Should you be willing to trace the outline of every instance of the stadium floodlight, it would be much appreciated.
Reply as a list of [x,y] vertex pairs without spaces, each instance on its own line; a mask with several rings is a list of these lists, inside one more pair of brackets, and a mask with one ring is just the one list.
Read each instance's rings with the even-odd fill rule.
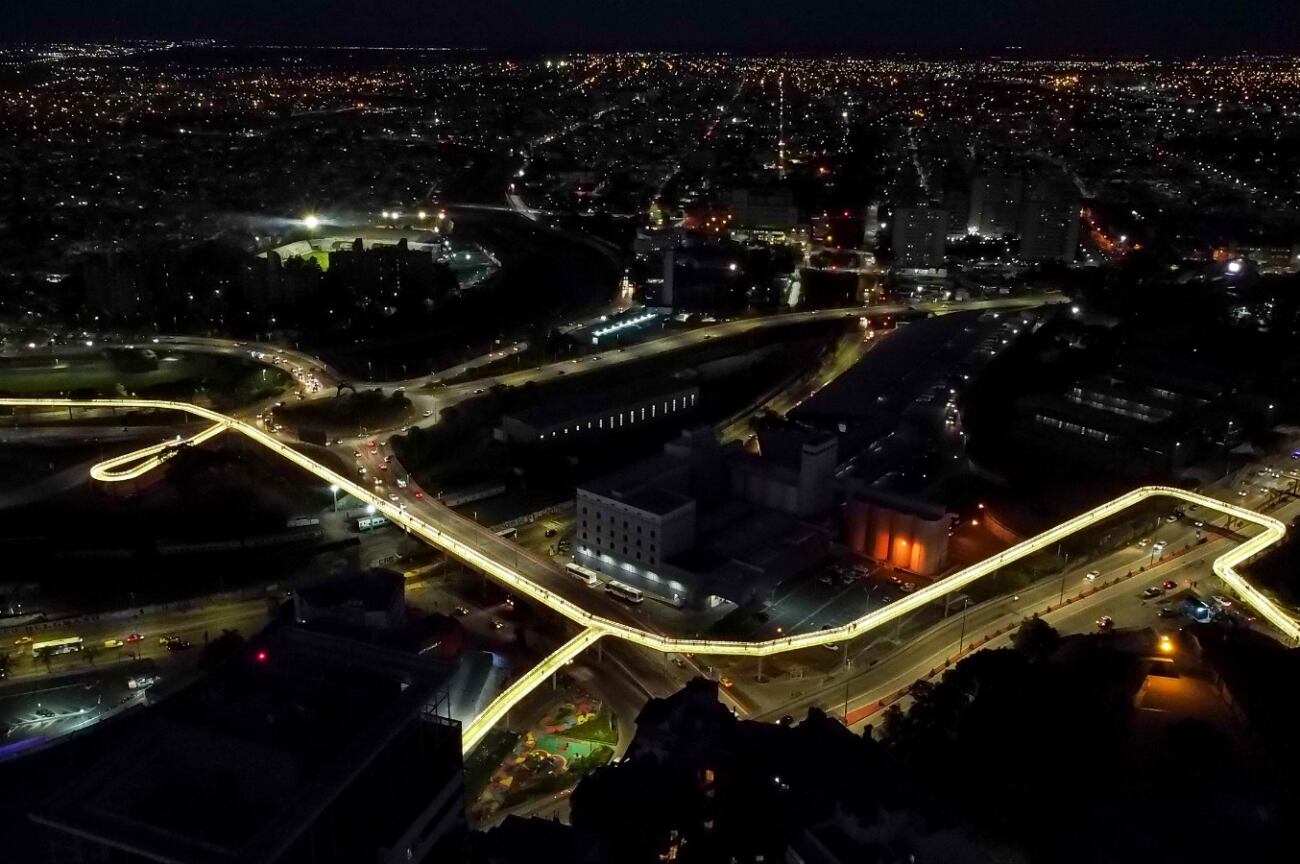
[[320,218],[313,214],[309,214],[303,219],[303,223],[306,228],[310,230],[314,230],[320,226]]

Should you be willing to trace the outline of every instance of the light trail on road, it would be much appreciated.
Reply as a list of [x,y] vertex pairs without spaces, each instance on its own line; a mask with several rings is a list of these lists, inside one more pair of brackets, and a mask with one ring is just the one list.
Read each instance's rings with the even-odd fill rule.
[[[611,636],[660,652],[762,657],[850,640],[870,632],[961,589],[1007,565],[1048,548],[1062,540],[1154,497],[1167,497],[1199,505],[1258,526],[1263,531],[1215,559],[1212,570],[1255,611],[1294,643],[1300,640],[1300,624],[1239,575],[1234,568],[1280,540],[1287,530],[1281,520],[1207,496],[1168,486],[1144,486],[1127,493],[846,624],[834,628],[759,641],[686,639],[653,633],[597,615],[542,586],[520,569],[520,564],[557,570],[552,563],[533,557],[485,527],[433,502],[426,502],[440,523],[434,524],[385,499],[250,424],[207,408],[181,402],[134,399],[38,399],[2,398],[0,406],[16,408],[148,408],[175,411],[200,417],[215,424],[189,440],[211,438],[223,430],[237,431],[322,480],[368,504],[398,526],[578,624],[583,632],[560,651],[572,650],[566,661],[600,637]],[[168,443],[139,450],[96,466],[120,467],[145,458],[149,467],[124,472],[98,471],[103,482],[118,482],[136,477],[166,461],[162,451],[176,445]],[[527,672],[487,709],[500,717],[551,673]],[[468,726],[480,740],[485,731],[477,718]],[[557,655],[550,656],[537,669],[551,668]]]

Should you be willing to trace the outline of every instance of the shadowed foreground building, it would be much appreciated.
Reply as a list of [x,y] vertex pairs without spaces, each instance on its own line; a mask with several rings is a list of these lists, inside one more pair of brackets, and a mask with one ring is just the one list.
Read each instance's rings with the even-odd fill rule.
[[187,864],[296,864],[455,861],[465,826],[460,725],[446,717],[446,682],[450,668],[403,654],[298,629],[285,629],[246,645],[214,674],[159,704],[134,733],[91,768],[59,785],[57,793],[30,816],[42,828],[52,862],[183,862]]
[[541,820],[511,817],[479,839],[474,860],[480,864],[549,864],[554,861],[638,864],[658,861],[817,864],[916,864],[959,861],[979,864],[993,859],[961,827],[916,793],[893,759],[873,739],[856,735],[817,709],[796,726],[740,720],[718,700],[718,683],[696,678],[671,697],[650,700],[637,718],[637,734],[622,761],[601,769],[581,782],[572,796],[572,828]]

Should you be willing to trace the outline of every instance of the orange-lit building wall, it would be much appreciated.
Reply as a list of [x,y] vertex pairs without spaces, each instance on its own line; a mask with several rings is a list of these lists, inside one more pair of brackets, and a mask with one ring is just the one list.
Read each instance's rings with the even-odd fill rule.
[[865,501],[853,501],[849,503],[846,530],[846,542],[854,552],[897,568],[923,575],[932,575],[940,571],[946,563],[948,532],[948,521],[946,517],[936,518],[905,512]]

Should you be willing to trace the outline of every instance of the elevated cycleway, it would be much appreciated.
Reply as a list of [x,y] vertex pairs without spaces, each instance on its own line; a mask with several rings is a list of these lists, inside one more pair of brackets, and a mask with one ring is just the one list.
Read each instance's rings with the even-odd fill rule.
[[[1049,548],[1069,536],[1111,518],[1149,499],[1164,497],[1207,508],[1251,524],[1262,530],[1214,560],[1213,570],[1243,601],[1293,643],[1300,642],[1300,624],[1244,579],[1235,568],[1283,538],[1287,527],[1275,518],[1201,494],[1167,486],[1139,487],[911,594],[839,627],[760,641],[689,639],[654,633],[594,613],[544,587],[539,580],[556,572],[556,566],[436,502],[425,502],[419,515],[383,498],[252,425],[209,409],[181,402],[132,399],[3,399],[0,408],[103,407],[169,409],[209,421],[214,424],[181,444],[197,444],[225,431],[236,432],[373,507],[396,525],[581,626],[581,634],[513,684],[486,711],[466,728],[467,740],[477,741],[492,723],[535,686],[588,645],[607,635],[661,652],[761,657],[856,639],[967,586],[1009,564]],[[132,478],[162,464],[178,442],[165,442],[98,464],[91,473],[104,483]]]

